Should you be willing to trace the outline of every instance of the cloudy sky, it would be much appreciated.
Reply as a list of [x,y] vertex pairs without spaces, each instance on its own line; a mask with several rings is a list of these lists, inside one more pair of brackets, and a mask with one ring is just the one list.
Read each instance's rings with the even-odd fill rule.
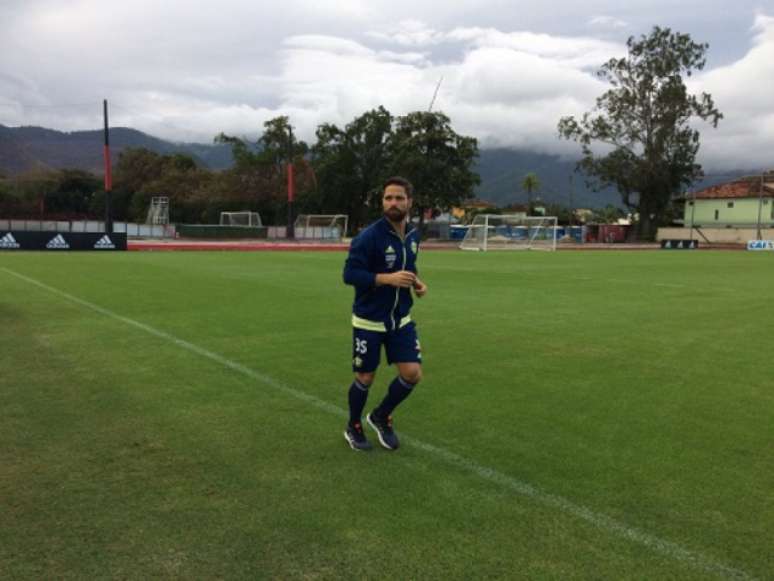
[[396,115],[427,108],[442,77],[434,108],[449,114],[456,131],[477,137],[482,146],[503,146],[576,156],[578,146],[558,139],[555,125],[561,116],[582,114],[606,88],[592,73],[610,57],[624,55],[626,38],[648,33],[654,25],[669,27],[710,45],[706,69],[689,80],[692,91],[711,93],[725,117],[717,129],[697,121],[702,134],[701,160],[709,170],[774,166],[774,0],[649,0],[602,0],[538,2],[495,0],[281,0],[0,0],[0,125],[42,125],[63,130],[100,128],[102,98],[110,100],[112,126],[130,126],[170,140],[210,142],[219,131],[255,138],[265,120],[287,114],[301,137],[312,142],[319,122],[345,124],[358,115],[381,104]]

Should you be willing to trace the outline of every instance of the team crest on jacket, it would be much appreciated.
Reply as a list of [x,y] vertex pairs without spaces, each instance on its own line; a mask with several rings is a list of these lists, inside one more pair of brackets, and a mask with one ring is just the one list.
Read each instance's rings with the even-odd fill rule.
[[385,261],[388,268],[393,268],[397,257],[397,255],[395,250],[390,244],[385,251]]
[[416,241],[412,239],[411,244],[411,250],[414,255],[416,255],[418,250],[418,246]]

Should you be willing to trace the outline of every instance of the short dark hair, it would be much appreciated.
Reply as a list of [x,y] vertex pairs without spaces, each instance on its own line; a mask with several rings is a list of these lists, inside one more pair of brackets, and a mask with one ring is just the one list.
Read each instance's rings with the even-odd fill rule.
[[384,183],[382,189],[383,193],[389,185],[398,185],[404,188],[406,194],[409,198],[413,197],[413,187],[411,183],[406,179],[400,176],[392,176],[387,179]]

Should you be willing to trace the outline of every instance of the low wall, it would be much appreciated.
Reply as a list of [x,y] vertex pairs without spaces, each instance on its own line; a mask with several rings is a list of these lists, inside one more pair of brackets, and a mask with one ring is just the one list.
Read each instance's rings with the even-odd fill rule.
[[[0,230],[6,231],[25,232],[88,233],[105,233],[105,223],[101,221],[84,220],[78,221],[32,220],[0,219]],[[175,228],[174,224],[166,225],[155,225],[119,222],[115,221],[113,225],[113,233],[124,234],[128,237],[175,238]]]
[[231,226],[209,225],[181,224],[176,225],[176,232],[180,237],[206,239],[266,239],[268,236],[268,227]]
[[[753,240],[757,238],[757,228],[697,228],[677,227],[673,228],[659,228],[657,234],[657,240],[660,241],[669,239],[680,240],[695,240],[701,243],[732,244],[741,244],[746,245],[749,240]],[[774,240],[774,228],[761,228],[761,238],[765,240]]]

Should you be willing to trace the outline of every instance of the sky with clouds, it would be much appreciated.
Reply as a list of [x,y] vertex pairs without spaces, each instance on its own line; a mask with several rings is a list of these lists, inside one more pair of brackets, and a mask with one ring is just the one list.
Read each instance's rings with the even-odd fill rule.
[[315,127],[324,121],[344,125],[360,114],[381,104],[396,115],[427,108],[441,79],[434,108],[448,114],[457,132],[478,137],[481,147],[502,146],[577,157],[578,145],[557,139],[558,118],[588,111],[606,87],[593,73],[605,60],[626,54],[626,38],[649,33],[654,24],[690,34],[695,41],[710,43],[706,68],[688,81],[692,92],[710,92],[725,117],[716,129],[702,122],[695,123],[702,133],[701,160],[709,170],[774,166],[774,0],[632,1],[625,3],[609,0],[530,2],[515,0],[460,0],[449,2],[410,0],[288,0],[268,2],[252,0],[121,0],[0,0],[0,125],[41,125],[62,130],[95,129],[101,126],[101,99],[110,100],[111,125],[132,127],[170,140],[210,142],[220,132],[255,138],[265,120],[287,114],[300,137],[313,142]]

